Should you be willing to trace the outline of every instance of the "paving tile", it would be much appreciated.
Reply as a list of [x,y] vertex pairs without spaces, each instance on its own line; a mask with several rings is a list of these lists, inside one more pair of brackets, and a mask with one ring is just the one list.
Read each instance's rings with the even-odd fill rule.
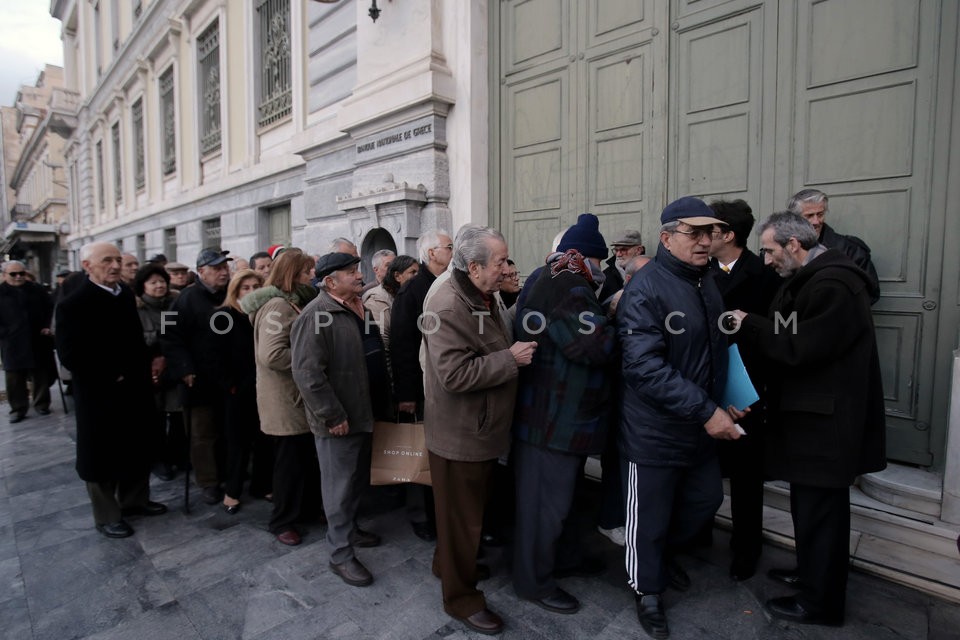
[[181,640],[201,640],[202,637],[187,617],[178,603],[171,603],[148,611],[132,620],[123,622],[114,628],[87,636],[84,640],[168,640],[172,639]]
[[30,615],[25,598],[19,597],[4,600],[0,600],[0,640],[25,640],[34,637]]
[[60,544],[79,537],[95,537],[100,535],[95,528],[91,508],[88,504],[22,521],[13,524],[18,550],[22,554],[54,545]]
[[15,556],[4,560],[0,560],[0,602],[5,602],[9,600],[23,600],[25,593],[21,572],[20,561],[19,557]]
[[6,478],[6,485],[10,496],[14,496],[74,483],[82,483],[77,474],[75,467],[75,460],[61,462],[43,467],[32,467],[28,470],[9,474]]
[[8,499],[13,522],[18,522],[84,505],[89,508],[90,502],[84,483],[76,477],[75,481],[13,496]]

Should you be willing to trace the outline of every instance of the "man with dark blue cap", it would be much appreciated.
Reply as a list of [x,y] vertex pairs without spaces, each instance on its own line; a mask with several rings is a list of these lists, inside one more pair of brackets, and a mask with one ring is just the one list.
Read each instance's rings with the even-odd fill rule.
[[718,288],[707,270],[714,226],[723,224],[699,198],[683,197],[669,204],[661,213],[660,245],[654,262],[638,272],[627,284],[617,309],[617,322],[623,353],[623,398],[619,448],[627,461],[626,564],[629,585],[635,590],[639,622],[649,636],[660,639],[670,636],[661,596],[668,585],[682,591],[690,587],[689,578],[673,559],[674,553],[712,519],[722,500],[721,476],[714,439],[737,439],[740,434],[732,418],[744,415],[720,406],[727,370],[727,341],[717,322],[724,308]]
[[198,278],[195,284],[184,289],[171,308],[174,316],[161,327],[160,337],[162,353],[166,357],[168,370],[174,378],[182,381],[186,388],[185,402],[191,409],[191,460],[197,485],[201,488],[204,503],[216,505],[221,499],[216,451],[217,441],[221,437],[223,420],[223,406],[219,377],[221,369],[218,365],[220,356],[210,318],[223,303],[230,276],[228,251],[223,251],[218,247],[207,247],[199,252],[196,263]]

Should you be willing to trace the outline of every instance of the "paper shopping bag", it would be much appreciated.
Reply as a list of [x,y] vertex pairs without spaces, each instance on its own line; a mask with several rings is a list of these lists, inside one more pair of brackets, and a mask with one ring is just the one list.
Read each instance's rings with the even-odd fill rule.
[[415,483],[431,486],[431,478],[427,450],[425,444],[424,428],[422,422],[408,423],[375,421],[372,440],[371,485],[385,485],[405,483]]

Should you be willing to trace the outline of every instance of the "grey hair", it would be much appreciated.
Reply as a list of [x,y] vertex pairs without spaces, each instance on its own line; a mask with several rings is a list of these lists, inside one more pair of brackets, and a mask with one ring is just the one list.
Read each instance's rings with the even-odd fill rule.
[[339,237],[334,239],[331,243],[328,253],[335,253],[339,252],[348,253],[350,252],[343,251],[340,247],[345,244],[356,249],[356,245],[348,239],[341,237]]
[[796,238],[803,250],[809,250],[818,245],[818,236],[811,223],[800,215],[790,211],[772,213],[759,227],[758,234],[762,234],[768,229],[772,229],[774,242],[784,247],[791,238]]
[[18,265],[25,270],[26,268],[25,264],[18,260],[10,260],[6,262],[2,266],[3,273],[7,273],[9,266],[14,265]]
[[660,233],[673,233],[678,229],[679,225],[679,220],[674,220],[663,224],[660,229]]
[[651,261],[649,257],[642,255],[636,255],[629,260],[625,266],[624,270],[626,275],[631,277],[636,273],[644,266]]
[[449,233],[442,229],[433,229],[427,231],[420,236],[417,241],[417,253],[421,262],[425,263],[429,263],[429,250],[439,247],[439,237],[442,235],[449,237]]
[[452,262],[454,268],[462,272],[467,272],[470,263],[474,262],[486,267],[492,253],[487,241],[493,239],[506,243],[500,231],[491,227],[472,227],[467,229],[461,229],[454,247]]
[[818,204],[823,203],[825,212],[828,210],[828,196],[824,192],[817,189],[804,189],[793,195],[788,201],[786,207],[787,211],[798,214],[802,214],[802,203],[808,203]]
[[387,249],[382,249],[374,253],[371,260],[371,265],[374,270],[379,269],[383,262],[388,258],[392,258],[396,256],[395,252]]

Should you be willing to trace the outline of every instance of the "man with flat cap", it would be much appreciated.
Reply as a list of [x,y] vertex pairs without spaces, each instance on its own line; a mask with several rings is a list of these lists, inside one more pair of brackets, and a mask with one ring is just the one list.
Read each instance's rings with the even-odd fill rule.
[[737,439],[740,435],[732,417],[743,417],[739,412],[728,413],[720,404],[727,375],[727,341],[717,321],[723,310],[721,295],[707,268],[714,226],[723,224],[701,199],[685,196],[669,204],[661,214],[660,244],[655,261],[636,273],[627,284],[617,307],[617,321],[623,354],[623,393],[620,441],[621,454],[627,459],[626,566],[630,586],[635,590],[639,622],[649,636],[660,639],[670,636],[661,595],[668,585],[682,591],[690,587],[690,579],[673,559],[673,554],[711,520],[722,501],[722,483],[714,439]]
[[360,298],[363,282],[358,266],[360,258],[346,253],[336,252],[321,256],[316,265],[315,273],[320,289],[318,296],[306,305],[291,327],[291,373],[302,397],[309,426],[314,435],[321,473],[321,489],[328,525],[326,538],[331,570],[350,586],[362,587],[373,583],[373,574],[356,558],[354,547],[372,547],[381,544],[379,535],[361,530],[355,523],[361,492],[369,482],[370,443],[374,420],[391,418],[390,389],[381,337],[372,316],[363,306]]
[[199,252],[196,263],[199,278],[194,286],[184,289],[170,308],[174,315],[161,326],[161,349],[167,360],[168,370],[174,378],[182,381],[186,388],[184,402],[190,409],[190,455],[197,485],[201,487],[203,500],[208,504],[216,504],[221,500],[216,450],[217,442],[222,433],[223,407],[219,376],[217,340],[211,325],[211,317],[223,303],[230,275],[228,251],[223,251],[218,247],[207,247]]
[[642,243],[640,231],[628,229],[620,232],[610,245],[614,255],[604,261],[608,265],[603,270],[605,281],[597,296],[602,305],[607,302],[609,298],[622,289],[624,285],[626,265],[636,256],[645,255],[645,248]]
[[168,262],[164,267],[170,277],[170,288],[176,291],[181,291],[191,284],[190,279],[189,267],[185,264],[178,262]]

